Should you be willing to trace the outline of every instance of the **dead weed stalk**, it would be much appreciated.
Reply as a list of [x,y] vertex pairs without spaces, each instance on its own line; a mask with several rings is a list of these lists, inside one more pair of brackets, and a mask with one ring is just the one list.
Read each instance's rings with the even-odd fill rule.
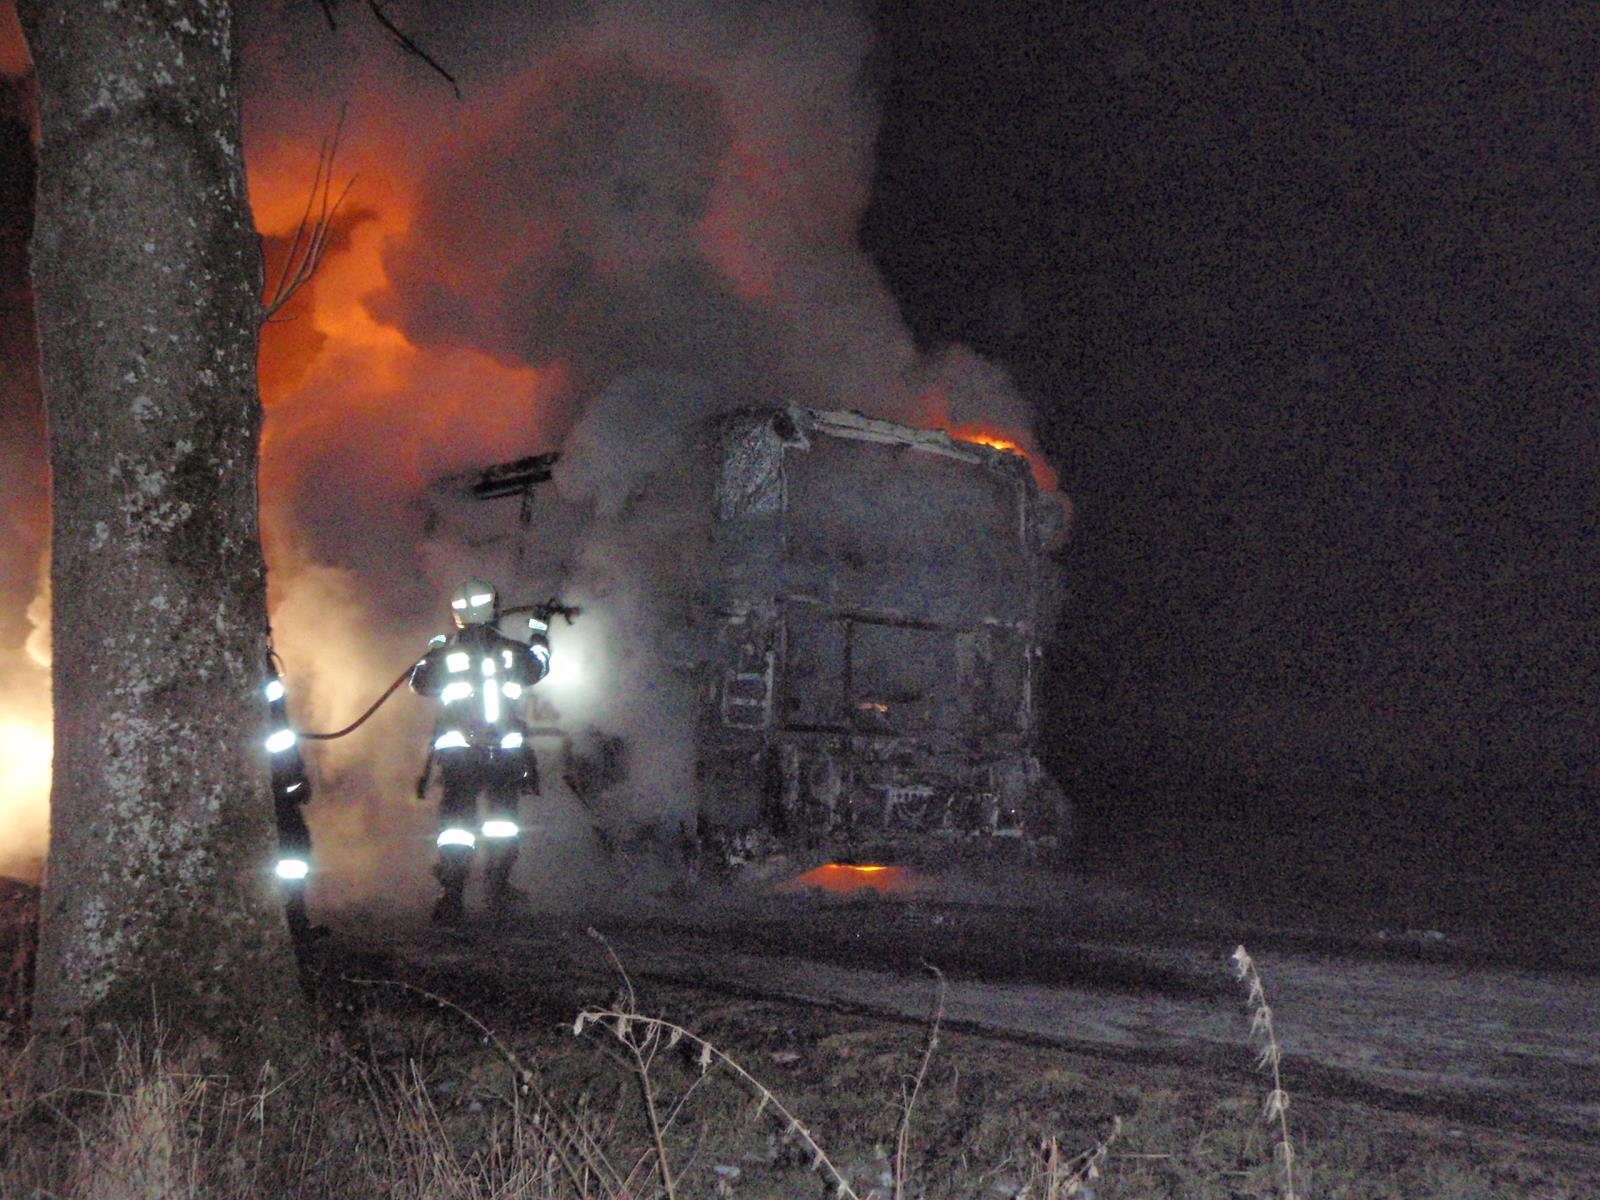
[[821,1173],[834,1189],[835,1200],[861,1200],[848,1181],[799,1118],[770,1089],[734,1059],[704,1039],[677,1024],[639,1013],[633,986],[610,944],[593,928],[588,934],[602,944],[623,981],[623,992],[614,1008],[588,1007],[577,1013],[572,1034],[582,1036],[592,1025],[610,1032],[623,1046],[633,1062],[644,1095],[663,1188],[669,1200],[677,1200],[663,1138],[664,1128],[657,1116],[650,1067],[660,1050],[681,1047],[691,1055],[703,1079],[715,1064],[725,1068],[757,1097],[757,1117],[770,1107],[788,1133],[798,1138],[810,1157],[810,1170]]
[[[1114,1115],[1110,1132],[1087,1150],[1069,1158],[1063,1158],[1057,1139],[1053,1136],[1046,1139],[1042,1147],[1043,1166],[1044,1170],[1042,1200],[1054,1200],[1087,1194],[1089,1182],[1100,1178],[1102,1166],[1112,1145],[1121,1134],[1121,1117]],[[1025,1188],[1017,1200],[1026,1200],[1030,1193]]]
[[894,1200],[903,1200],[904,1185],[908,1175],[908,1161],[912,1114],[934,1052],[937,1046],[944,1012],[946,985],[942,971],[925,961],[922,965],[935,977],[937,985],[935,1005],[930,1019],[928,1036],[918,1068],[908,1083],[902,1085],[901,1117],[897,1130],[893,1190]]
[[[581,1122],[567,1118],[545,1094],[537,1076],[505,1042],[474,1014],[444,996],[402,981],[344,977],[347,983],[363,986],[395,988],[412,994],[465,1020],[512,1070],[515,1082],[511,1099],[514,1129],[519,1137],[525,1124],[521,1098],[530,1095],[539,1107],[529,1118],[541,1130],[543,1143],[580,1195],[588,1196],[591,1181],[604,1180],[610,1194],[623,1188],[625,1181]],[[410,1085],[400,1087],[398,1098],[415,1119],[412,1129],[437,1130],[438,1125],[426,1090],[413,1065]]]
[[1294,1181],[1294,1150],[1287,1121],[1289,1098],[1281,1083],[1281,1049],[1275,1034],[1272,1010],[1266,999],[1259,973],[1253,959],[1243,945],[1239,945],[1231,956],[1238,977],[1247,987],[1246,1003],[1252,1012],[1250,1034],[1262,1044],[1256,1066],[1270,1069],[1272,1085],[1263,1109],[1263,1119],[1269,1124],[1276,1124],[1279,1138],[1274,1148],[1274,1156],[1282,1175],[1284,1200],[1297,1200]]
[[4,1104],[0,1109],[0,1193],[106,1198],[160,1197],[164,1200],[204,1197],[229,1200],[257,1195],[265,1185],[262,1170],[282,1108],[275,1100],[286,1083],[259,1079],[254,1088],[241,1088],[224,1075],[198,1070],[182,1048],[172,1049],[170,1033],[159,1023],[120,1035],[109,1064],[89,1044],[62,1048],[59,1073],[65,1077],[45,1090],[36,1090],[29,1046],[5,1064]]

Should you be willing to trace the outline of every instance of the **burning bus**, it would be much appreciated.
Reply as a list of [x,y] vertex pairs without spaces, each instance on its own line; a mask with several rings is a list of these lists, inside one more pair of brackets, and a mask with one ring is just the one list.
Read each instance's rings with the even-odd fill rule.
[[[693,656],[682,667],[690,676],[695,807],[689,838],[714,861],[736,862],[783,851],[853,859],[943,857],[955,846],[1056,846],[1070,834],[1070,807],[1037,758],[1033,686],[1044,642],[1054,628],[1057,563],[1051,552],[1064,525],[1058,498],[1040,491],[1025,456],[1003,448],[854,413],[791,407],[743,409],[701,416],[658,471],[672,478],[657,494],[696,509],[673,552],[694,563]],[[507,520],[469,511],[482,501],[513,499],[523,532],[544,504],[538,494],[559,468],[557,455],[541,455],[445,478],[433,487],[434,506],[479,529],[473,543],[486,551]],[[587,804],[626,774],[626,740],[567,729],[562,740],[564,774]],[[509,594],[539,585],[522,577],[521,541],[515,555],[500,554]]]

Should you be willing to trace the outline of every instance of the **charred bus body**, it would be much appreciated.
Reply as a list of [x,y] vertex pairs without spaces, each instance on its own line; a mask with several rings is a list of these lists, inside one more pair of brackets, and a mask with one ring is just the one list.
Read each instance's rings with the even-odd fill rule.
[[[735,862],[787,850],[847,858],[944,856],[953,845],[1052,847],[1070,834],[1070,808],[1037,760],[1033,684],[1046,636],[1054,630],[1058,565],[1049,548],[1061,537],[1061,507],[1035,485],[1027,460],[1016,453],[854,413],[789,407],[739,410],[711,417],[672,460],[670,494],[701,496],[710,518],[692,523],[708,544],[686,548],[703,574],[693,623],[698,641],[694,759],[699,795],[695,840],[711,858]],[[525,525],[535,486],[549,480],[556,456],[544,455],[445,479],[434,489],[459,501],[519,496]],[[617,772],[579,761],[566,764],[574,777],[614,777]]]
[[701,715],[702,831],[736,856],[789,842],[850,856],[903,855],[929,841],[1011,838],[1050,845],[1069,833],[1068,807],[1036,758],[1033,683],[1045,632],[1054,625],[1056,566],[1047,549],[1060,533],[1060,506],[1041,496],[1021,455],[851,413],[788,409],[730,414],[720,420],[712,557],[718,601],[713,659]]

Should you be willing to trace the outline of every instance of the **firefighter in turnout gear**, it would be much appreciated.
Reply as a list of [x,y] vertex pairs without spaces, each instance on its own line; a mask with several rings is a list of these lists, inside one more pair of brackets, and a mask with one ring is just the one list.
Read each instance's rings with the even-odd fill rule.
[[[436,921],[456,921],[464,915],[463,893],[480,839],[485,851],[486,896],[491,911],[505,911],[521,899],[508,880],[518,852],[520,794],[538,791],[537,766],[518,707],[523,691],[546,677],[550,653],[545,620],[530,620],[530,640],[526,643],[500,633],[498,599],[494,586],[472,579],[456,592],[450,604],[458,631],[451,637],[437,636],[410,674],[410,686],[420,695],[439,699],[444,705],[436,724],[428,761],[418,782],[417,794],[422,798],[435,765],[441,778],[442,792],[435,872],[443,891],[432,912]],[[477,820],[479,795],[486,799],[482,823]]]
[[278,854],[274,870],[284,896],[288,925],[297,945],[324,931],[310,924],[307,911],[306,892],[311,856],[311,834],[301,810],[311,797],[311,786],[295,733],[287,715],[286,695],[273,653],[268,652],[264,692],[269,712],[269,731],[265,745],[269,759],[278,841]]

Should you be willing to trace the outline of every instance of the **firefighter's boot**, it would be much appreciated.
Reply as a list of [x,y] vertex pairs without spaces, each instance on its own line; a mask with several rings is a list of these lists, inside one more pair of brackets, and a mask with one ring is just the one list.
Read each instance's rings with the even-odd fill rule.
[[525,893],[510,883],[510,874],[517,855],[517,848],[514,841],[490,848],[485,877],[487,905],[492,913],[501,916],[527,911],[528,899]]
[[441,885],[442,893],[433,907],[431,917],[435,923],[460,923],[465,917],[464,894],[471,861],[471,848],[455,846],[441,847],[438,860],[434,868],[434,873]]
[[292,938],[297,945],[308,944],[328,935],[329,929],[325,926],[314,924],[309,920],[306,899],[302,891],[296,890],[288,898],[285,903],[286,918]]

